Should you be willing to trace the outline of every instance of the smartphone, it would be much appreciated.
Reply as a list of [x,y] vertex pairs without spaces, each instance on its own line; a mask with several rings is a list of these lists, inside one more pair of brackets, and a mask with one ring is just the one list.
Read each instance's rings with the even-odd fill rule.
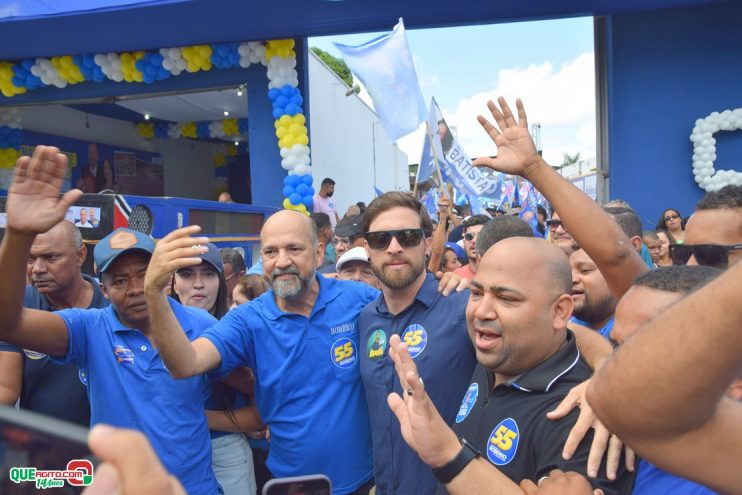
[[55,494],[78,494],[93,481],[96,460],[89,450],[87,443],[88,429],[77,425],[39,414],[6,406],[0,406],[0,493],[9,495],[41,492]]
[[328,477],[319,474],[317,475],[311,475],[295,477],[280,478],[271,480],[266,483],[263,488],[262,495],[332,495],[331,483]]

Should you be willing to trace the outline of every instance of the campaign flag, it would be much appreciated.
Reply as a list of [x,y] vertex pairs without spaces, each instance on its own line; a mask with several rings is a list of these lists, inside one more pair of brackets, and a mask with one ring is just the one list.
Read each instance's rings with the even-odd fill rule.
[[401,17],[391,33],[383,35],[358,46],[352,46],[338,43],[334,43],[341,54],[343,59],[355,75],[363,84],[371,97],[376,112],[391,141],[395,141],[417,129],[420,123],[426,118],[427,112],[404,29],[403,21]]
[[437,188],[429,189],[421,199],[421,201],[427,210],[431,219],[436,220],[437,222],[437,218],[438,208],[437,207],[440,194],[439,190]]
[[[452,134],[434,98],[432,97],[428,117],[428,128],[432,136],[433,146],[443,177],[454,185],[456,189],[465,195],[478,197],[494,195],[498,191],[499,180],[495,178],[488,178],[482,175],[479,169],[473,166],[472,162],[458,141]],[[429,140],[426,135],[424,146],[430,148]]]
[[382,191],[375,186],[374,187],[374,188],[376,196],[377,197],[381,196],[383,193]]
[[430,141],[426,134],[425,136],[420,161],[418,166],[416,178],[416,183],[422,183],[427,181],[433,174],[435,165],[433,156],[430,145]]

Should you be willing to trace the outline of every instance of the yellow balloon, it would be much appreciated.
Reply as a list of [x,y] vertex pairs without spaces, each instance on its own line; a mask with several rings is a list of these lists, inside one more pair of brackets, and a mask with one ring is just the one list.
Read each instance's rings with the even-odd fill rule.
[[300,113],[298,114],[296,114],[293,118],[294,123],[298,124],[299,125],[303,125],[306,123],[306,119],[304,115]]
[[211,60],[207,58],[202,64],[201,67],[203,70],[208,71],[212,69],[212,64]]
[[285,57],[284,58],[289,56],[290,51],[288,48],[284,47],[281,47],[276,49],[276,54],[281,57]]
[[186,60],[190,59],[193,55],[194,50],[192,46],[187,46],[182,49],[182,55]]
[[297,124],[292,124],[289,128],[289,133],[292,135],[297,136],[301,134],[301,126]]
[[292,120],[290,116],[288,115],[282,115],[279,120],[281,126],[290,126],[292,122]]
[[285,198],[283,202],[283,205],[284,209],[291,209],[291,205],[292,206],[288,198]]
[[276,129],[276,137],[279,139],[283,138],[287,133],[287,131],[285,127],[281,126]]
[[285,146],[289,148],[296,144],[296,140],[293,135],[287,134],[283,139]]
[[120,57],[122,61],[123,62],[127,63],[131,61],[132,59],[131,53],[125,52],[123,53],[122,53]]
[[305,134],[303,134],[295,138],[296,143],[304,145],[308,145],[309,141],[309,139],[307,135]]

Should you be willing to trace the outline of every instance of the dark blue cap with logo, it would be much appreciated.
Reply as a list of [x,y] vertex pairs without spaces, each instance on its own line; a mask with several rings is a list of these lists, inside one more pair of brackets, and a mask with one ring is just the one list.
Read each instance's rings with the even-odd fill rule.
[[199,255],[200,258],[205,261],[212,265],[218,272],[222,273],[224,270],[223,264],[219,250],[213,243],[207,243],[208,251],[205,253]]
[[117,257],[125,253],[136,251],[144,252],[151,255],[155,248],[155,243],[152,237],[146,234],[126,228],[119,228],[99,241],[94,250],[94,257],[97,273],[100,274],[107,270]]

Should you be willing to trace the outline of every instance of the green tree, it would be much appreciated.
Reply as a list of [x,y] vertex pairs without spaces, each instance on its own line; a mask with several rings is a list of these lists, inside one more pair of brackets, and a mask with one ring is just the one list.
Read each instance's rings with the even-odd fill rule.
[[347,65],[342,59],[335,57],[329,53],[317,47],[311,47],[310,50],[314,53],[350,87],[353,87],[353,77],[351,71]]
[[561,166],[562,167],[578,163],[580,161],[581,157],[581,153],[579,151],[577,154],[571,155],[567,153],[562,153],[563,155],[563,160]]

